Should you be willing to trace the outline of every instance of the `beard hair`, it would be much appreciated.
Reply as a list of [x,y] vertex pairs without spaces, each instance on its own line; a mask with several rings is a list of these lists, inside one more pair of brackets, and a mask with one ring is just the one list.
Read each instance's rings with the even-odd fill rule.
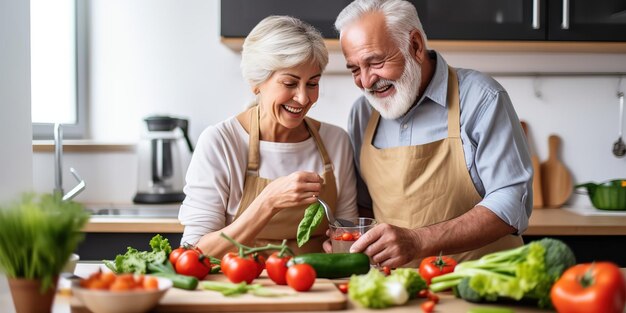
[[[416,100],[419,95],[419,87],[421,83],[421,67],[413,58],[405,55],[405,68],[400,78],[396,81],[384,79],[380,79],[370,88],[363,88],[364,95],[369,102],[380,114],[384,119],[396,119],[406,114]],[[376,97],[373,91],[388,85],[393,85],[396,91],[393,95],[382,98]]]

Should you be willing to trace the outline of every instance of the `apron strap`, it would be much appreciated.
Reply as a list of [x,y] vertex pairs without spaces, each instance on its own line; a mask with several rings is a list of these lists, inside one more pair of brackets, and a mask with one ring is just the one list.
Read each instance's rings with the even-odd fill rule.
[[249,175],[258,176],[259,164],[259,155],[260,157],[259,149],[260,143],[259,136],[260,138],[259,115],[259,108],[258,104],[251,110],[250,125],[249,143],[248,160],[247,171]]
[[333,165],[329,157],[319,133],[313,124],[312,119],[306,116],[304,120],[306,126],[314,140],[317,146],[319,152],[323,161],[325,171],[333,171],[334,169]]
[[458,80],[455,69],[449,66],[448,69],[448,87],[447,92],[448,134],[448,138],[460,138],[460,108],[459,99]]

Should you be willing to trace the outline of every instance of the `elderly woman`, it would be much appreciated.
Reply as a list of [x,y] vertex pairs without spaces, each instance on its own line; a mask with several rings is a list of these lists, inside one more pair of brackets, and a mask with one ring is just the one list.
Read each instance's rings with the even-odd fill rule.
[[235,247],[219,236],[222,232],[247,245],[263,245],[270,242],[279,244],[284,238],[295,252],[321,252],[327,226],[325,219],[312,235],[308,243],[299,249],[295,243],[297,228],[307,206],[321,198],[329,204],[337,217],[350,218],[357,216],[353,155],[347,134],[343,129],[305,117],[318,98],[321,74],[328,62],[328,54],[320,33],[311,26],[295,18],[283,16],[270,16],[261,21],[244,41],[241,66],[244,75],[257,99],[249,109],[214,126],[209,127],[201,134],[187,173],[185,189],[186,197],[180,209],[179,219],[185,227],[182,242],[196,244],[206,254],[219,257]]

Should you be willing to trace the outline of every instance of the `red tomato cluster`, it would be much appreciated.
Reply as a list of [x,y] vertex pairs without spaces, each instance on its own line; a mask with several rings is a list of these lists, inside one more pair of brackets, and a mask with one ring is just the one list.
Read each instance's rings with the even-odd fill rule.
[[361,233],[357,231],[353,232],[346,232],[334,236],[333,239],[339,241],[355,241],[359,239],[361,235]]
[[262,256],[256,256],[250,255],[241,257],[238,253],[231,252],[224,255],[221,261],[221,265],[222,271],[232,283],[238,283],[244,281],[249,284],[260,275],[265,268],[270,279],[279,285],[288,285],[295,290],[300,291],[306,291],[310,290],[316,279],[316,273],[312,266],[305,264],[296,264],[288,267],[287,263],[292,257],[287,255],[279,256],[279,252],[275,252],[266,259]]
[[426,298],[427,300],[420,305],[421,308],[424,313],[429,313],[434,311],[436,305],[439,301],[439,296],[434,293],[430,292],[427,288],[422,290],[418,292],[418,297],[421,298]]
[[212,266],[209,257],[205,256],[199,248],[186,246],[182,246],[170,252],[169,259],[178,274],[196,277],[201,280],[210,273]]

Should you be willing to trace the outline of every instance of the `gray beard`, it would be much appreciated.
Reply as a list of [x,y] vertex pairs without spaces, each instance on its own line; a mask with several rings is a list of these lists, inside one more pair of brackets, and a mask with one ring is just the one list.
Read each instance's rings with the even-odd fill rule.
[[[371,88],[363,88],[364,95],[374,109],[378,111],[383,118],[388,119],[396,119],[406,114],[416,100],[419,95],[419,87],[421,83],[421,69],[418,63],[412,57],[405,57],[405,68],[403,73],[399,79],[395,81],[383,79],[378,80]],[[372,91],[389,84],[393,85],[396,91],[393,95],[383,98],[376,97]]]

